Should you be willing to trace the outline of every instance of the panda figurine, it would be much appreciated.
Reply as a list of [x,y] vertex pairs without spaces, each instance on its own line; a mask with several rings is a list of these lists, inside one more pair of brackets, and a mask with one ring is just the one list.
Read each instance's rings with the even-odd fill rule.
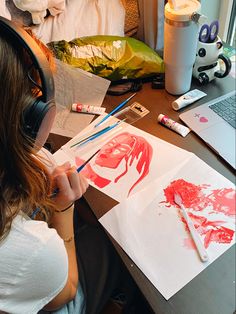
[[197,49],[196,58],[193,68],[193,76],[203,85],[208,83],[216,78],[221,78],[226,77],[229,73],[231,69],[231,61],[223,52],[223,45],[221,40],[218,36],[214,42],[209,43],[198,41]]

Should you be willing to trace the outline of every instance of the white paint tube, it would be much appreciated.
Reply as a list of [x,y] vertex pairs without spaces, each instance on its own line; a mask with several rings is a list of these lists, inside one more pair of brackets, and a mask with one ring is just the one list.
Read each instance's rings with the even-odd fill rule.
[[161,114],[158,117],[158,122],[159,122],[167,127],[172,130],[176,132],[182,136],[185,137],[190,131],[191,130],[183,125],[182,125],[171,119],[168,116]]
[[106,109],[105,107],[100,107],[88,105],[84,105],[80,103],[73,103],[72,106],[71,110],[76,112],[83,113],[93,114],[100,115],[104,113]]
[[174,101],[172,103],[172,107],[174,110],[178,110],[185,107],[190,104],[191,104],[196,101],[207,95],[207,94],[197,89],[195,89],[193,90],[188,92],[178,98]]

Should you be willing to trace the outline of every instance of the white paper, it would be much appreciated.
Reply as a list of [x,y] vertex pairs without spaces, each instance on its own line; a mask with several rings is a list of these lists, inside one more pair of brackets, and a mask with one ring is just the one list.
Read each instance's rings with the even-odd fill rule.
[[[192,154],[178,147],[168,143],[150,134],[123,122],[117,127],[91,142],[80,147],[71,149],[70,146],[76,143],[80,139],[109,125],[113,124],[117,119],[113,117],[109,118],[106,123],[102,124],[98,129],[93,126],[104,116],[101,116],[94,121],[85,129],[60,149],[63,151],[63,158],[60,157],[60,150],[54,155],[56,160],[63,160],[65,152],[71,160],[75,159],[73,163],[78,166],[87,159],[100,148],[102,148],[100,153],[90,161],[90,163],[84,168],[82,172],[88,179],[90,184],[116,200],[121,201],[134,193],[143,189],[146,185],[167,172],[172,170],[180,164],[191,158]],[[119,134],[124,134],[122,139],[124,143],[112,143],[113,139]],[[119,163],[115,160],[123,155]],[[111,180],[106,184],[105,180]]]
[[[235,243],[235,189],[233,184],[194,155],[186,162],[153,181],[143,190],[131,196],[113,208],[101,218],[100,222],[159,291],[167,300],[176,293]],[[163,191],[169,191],[168,186],[184,181],[186,185],[190,182],[198,191],[196,197],[191,200],[197,203],[191,208],[187,208],[188,212],[198,217],[198,223],[193,220],[209,255],[209,262],[203,263],[200,259],[184,221],[180,210],[177,205],[166,203],[166,197]],[[181,191],[192,191],[185,188]]]
[[86,105],[101,106],[110,83],[110,81],[77,68],[73,67],[55,59],[56,67],[56,71],[54,75],[55,89],[55,99],[57,107],[57,113],[51,132],[62,136],[73,137],[86,127],[93,119],[94,115],[71,112],[71,104],[78,102]]

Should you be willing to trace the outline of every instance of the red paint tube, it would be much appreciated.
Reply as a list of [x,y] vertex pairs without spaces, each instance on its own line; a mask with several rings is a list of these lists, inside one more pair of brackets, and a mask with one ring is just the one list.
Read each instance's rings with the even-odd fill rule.
[[185,137],[190,131],[190,129],[181,124],[180,124],[175,121],[171,119],[168,116],[161,114],[158,117],[158,122],[159,122],[170,129],[176,132],[182,136]]
[[73,103],[72,106],[71,110],[76,112],[83,113],[93,114],[100,115],[104,113],[106,109],[107,108],[101,107],[88,105],[84,105],[80,103]]

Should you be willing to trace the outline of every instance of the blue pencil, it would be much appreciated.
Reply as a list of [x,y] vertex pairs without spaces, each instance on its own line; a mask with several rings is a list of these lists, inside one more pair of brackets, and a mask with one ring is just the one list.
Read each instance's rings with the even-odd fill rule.
[[107,115],[103,117],[103,119],[97,123],[94,127],[96,128],[98,126],[102,123],[112,115],[115,113],[129,102],[136,94],[137,93],[134,93],[120,104],[108,114]]

